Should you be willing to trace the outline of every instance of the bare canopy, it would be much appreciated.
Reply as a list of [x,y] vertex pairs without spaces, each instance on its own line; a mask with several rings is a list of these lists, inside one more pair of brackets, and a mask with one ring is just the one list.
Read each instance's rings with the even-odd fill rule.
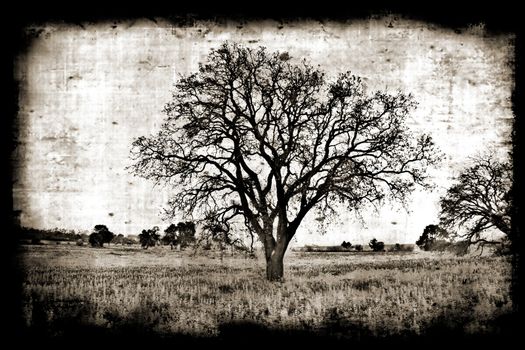
[[404,200],[416,184],[425,185],[425,168],[435,160],[433,143],[429,136],[422,135],[417,137],[409,132],[404,121],[417,104],[410,95],[379,92],[367,94],[360,78],[346,73],[327,83],[322,71],[304,61],[294,63],[287,53],[269,53],[264,48],[252,49],[229,43],[225,43],[217,49],[211,51],[206,62],[200,65],[197,73],[178,79],[172,101],[165,106],[167,118],[156,135],[136,139],[132,146],[133,172],[156,182],[172,184],[175,192],[169,203],[168,212],[174,215],[180,211],[222,226],[227,233],[232,222],[241,217],[247,227],[264,245],[267,264],[267,279],[280,280],[283,276],[283,258],[289,243],[308,212],[315,208],[324,211],[343,205],[352,210],[357,210],[367,203],[375,203],[385,198]]
[[[452,232],[450,235],[457,237],[466,241],[468,245],[475,244],[498,244],[502,242],[489,239],[483,234],[490,228],[497,228],[509,238],[511,234],[511,216],[512,200],[511,196],[512,178],[512,164],[508,161],[497,161],[493,151],[489,151],[472,159],[473,165],[463,170],[454,185],[450,187],[441,200],[441,224]],[[460,229],[460,233],[455,232]]]

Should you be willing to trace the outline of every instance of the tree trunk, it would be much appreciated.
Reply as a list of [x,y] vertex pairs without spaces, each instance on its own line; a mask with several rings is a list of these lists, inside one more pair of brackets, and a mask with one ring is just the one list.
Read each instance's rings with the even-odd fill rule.
[[261,240],[262,240],[265,251],[266,269],[266,276],[269,281],[275,281],[282,282],[284,278],[284,269],[283,260],[289,243],[295,232],[295,231],[283,225],[279,227],[278,226],[276,234],[277,239],[275,239],[271,228],[262,234]]
[[266,260],[267,266],[266,270],[267,274],[267,279],[270,281],[283,281],[284,273],[284,267],[283,262],[284,256],[288,246],[289,241],[285,238],[283,238],[287,236],[281,235],[280,239],[276,243],[266,247]]
[[282,281],[284,276],[284,263],[283,265],[284,252],[279,252],[276,248],[272,253],[269,259],[267,259],[267,268],[266,266],[267,279],[270,281]]

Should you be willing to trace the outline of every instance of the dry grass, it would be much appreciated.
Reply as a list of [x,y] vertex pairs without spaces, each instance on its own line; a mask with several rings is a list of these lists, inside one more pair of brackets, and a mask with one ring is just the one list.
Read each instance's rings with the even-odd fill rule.
[[188,252],[177,252],[158,247],[145,251],[136,248],[118,247],[99,249],[71,246],[25,246],[20,253],[24,274],[23,296],[25,320],[29,328],[42,327],[51,335],[60,335],[64,325],[73,322],[92,325],[113,330],[135,328],[158,334],[182,334],[216,336],[220,331],[220,325],[239,320],[257,322],[273,329],[298,329],[346,337],[356,326],[376,336],[423,333],[437,323],[472,334],[496,332],[493,320],[510,312],[512,305],[509,295],[511,272],[510,262],[503,258],[479,257],[461,258],[423,253],[289,253],[286,258],[286,282],[269,284],[264,278],[264,265],[262,259],[253,260],[240,257],[190,257]]

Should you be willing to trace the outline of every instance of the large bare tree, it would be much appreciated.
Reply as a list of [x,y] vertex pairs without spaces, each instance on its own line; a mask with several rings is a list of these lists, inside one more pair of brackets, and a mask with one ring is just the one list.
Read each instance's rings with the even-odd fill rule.
[[425,168],[435,159],[431,138],[423,135],[416,137],[409,132],[405,122],[407,117],[416,104],[412,97],[399,92],[393,95],[381,92],[367,94],[361,79],[346,72],[330,82],[326,82],[323,72],[304,61],[294,62],[287,53],[271,53],[262,48],[252,49],[229,43],[225,43],[212,51],[195,74],[180,78],[176,84],[173,99],[164,109],[168,117],[156,135],[136,139],[132,146],[133,172],[156,182],[173,185],[174,193],[167,211],[173,215],[182,212],[228,228],[230,222],[240,219],[264,246],[268,280],[281,280],[283,276],[283,258],[288,246],[306,215],[315,208],[323,212],[343,207],[358,211],[365,203],[376,203],[387,197],[403,201],[416,184],[425,185]]
[[485,234],[489,228],[497,228],[510,239],[511,233],[511,217],[512,199],[511,192],[513,173],[510,161],[497,161],[494,150],[489,150],[483,154],[473,157],[471,166],[464,169],[458,177],[455,184],[449,188],[440,201],[441,209],[440,217],[441,225],[447,229],[447,236],[464,240],[468,245],[477,244],[483,245],[488,244],[500,244],[502,240],[495,240],[488,238]]

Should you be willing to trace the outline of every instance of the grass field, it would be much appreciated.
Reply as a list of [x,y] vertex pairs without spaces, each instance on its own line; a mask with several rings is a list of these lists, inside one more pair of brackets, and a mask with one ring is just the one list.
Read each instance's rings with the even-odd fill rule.
[[228,325],[245,322],[278,331],[297,330],[334,337],[350,338],[422,335],[445,329],[469,335],[501,333],[499,319],[509,314],[512,308],[509,292],[511,280],[511,265],[508,259],[499,257],[457,257],[424,252],[404,253],[317,253],[289,252],[285,258],[285,283],[269,283],[264,279],[264,260],[227,256],[221,257],[216,253],[193,257],[190,252],[177,252],[165,247],[157,247],[145,250],[135,247],[111,247],[99,249],[64,245],[34,246],[21,246],[19,255],[23,273],[23,289],[22,296],[24,321],[28,330],[49,337],[65,337],[73,325],[92,327],[112,333],[127,332],[165,336],[180,334],[195,337],[216,337],[228,331]]

